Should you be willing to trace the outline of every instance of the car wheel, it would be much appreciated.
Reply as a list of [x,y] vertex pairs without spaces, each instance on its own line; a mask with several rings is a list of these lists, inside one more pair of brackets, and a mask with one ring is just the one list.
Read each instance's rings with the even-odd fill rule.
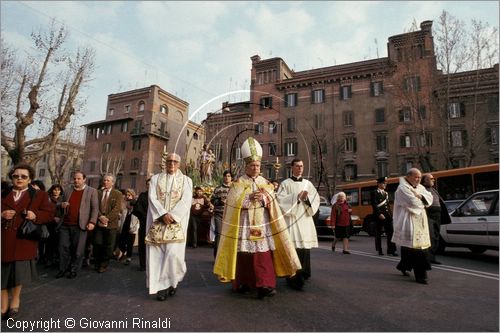
[[468,248],[470,249],[470,251],[475,254],[481,254],[485,252],[486,250],[486,248],[478,246],[472,246]]
[[363,229],[369,236],[374,237],[376,232],[376,222],[372,219],[368,217],[366,217],[363,222]]
[[436,253],[439,254],[443,254],[445,251],[446,246],[446,242],[440,235],[439,239],[438,248],[437,246]]

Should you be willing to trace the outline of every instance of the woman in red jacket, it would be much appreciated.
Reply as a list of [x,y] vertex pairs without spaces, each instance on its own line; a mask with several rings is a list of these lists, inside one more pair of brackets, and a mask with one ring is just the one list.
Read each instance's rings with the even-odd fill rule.
[[348,247],[348,242],[350,234],[350,226],[351,214],[352,210],[350,206],[346,200],[346,195],[343,191],[337,194],[337,201],[333,204],[331,212],[331,222],[335,229],[335,238],[332,245],[332,251],[335,252],[335,246],[338,240],[342,240],[343,244],[343,254],[350,254]]
[[34,259],[37,255],[38,241],[17,238],[17,231],[25,219],[31,220],[38,224],[45,224],[54,219],[54,206],[50,201],[46,192],[37,190],[31,187],[30,183],[34,176],[34,170],[29,164],[19,163],[9,172],[9,176],[12,181],[12,188],[7,190],[2,189],[1,214],[1,300],[1,312],[2,320],[16,317],[19,311],[21,289],[23,284],[30,282],[32,277],[36,277],[36,264]]

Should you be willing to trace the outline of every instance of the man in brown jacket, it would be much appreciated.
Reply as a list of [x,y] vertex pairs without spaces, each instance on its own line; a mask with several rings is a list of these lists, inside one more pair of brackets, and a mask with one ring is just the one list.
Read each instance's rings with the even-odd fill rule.
[[103,188],[98,192],[99,206],[99,211],[98,222],[94,234],[94,250],[95,268],[97,272],[102,273],[106,271],[113,252],[113,247],[116,242],[119,224],[119,216],[121,209],[122,196],[121,192],[113,188],[115,181],[115,177],[111,174],[106,174],[103,179]]

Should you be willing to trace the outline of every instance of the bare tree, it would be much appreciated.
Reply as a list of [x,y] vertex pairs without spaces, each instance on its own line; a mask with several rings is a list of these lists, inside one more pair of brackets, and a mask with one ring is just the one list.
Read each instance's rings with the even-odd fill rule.
[[101,176],[103,176],[107,174],[113,174],[116,178],[121,171],[122,173],[123,163],[124,159],[122,153],[118,156],[109,154],[103,154],[101,155],[100,164],[100,172]]
[[[6,69],[3,68],[4,61],[2,57],[2,79],[5,73],[15,72],[16,78],[5,83],[10,86],[2,89],[2,116],[1,143],[14,163],[24,160],[29,163],[35,164],[39,159],[53,150],[57,143],[59,134],[64,130],[75,114],[78,108],[84,105],[84,100],[79,97],[79,92],[90,79],[94,68],[94,50],[88,47],[77,49],[72,56],[62,49],[68,35],[68,31],[64,25],[57,26],[53,20],[47,30],[30,34],[38,52],[27,59],[23,65],[17,65],[14,61],[6,62]],[[42,134],[32,135],[37,128],[42,128]],[[32,154],[25,154],[31,147],[36,149]]]

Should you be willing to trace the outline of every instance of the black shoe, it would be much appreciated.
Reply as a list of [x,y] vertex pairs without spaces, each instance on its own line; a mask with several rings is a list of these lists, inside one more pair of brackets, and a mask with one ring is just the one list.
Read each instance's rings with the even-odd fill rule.
[[428,284],[427,280],[423,278],[417,278],[416,281],[417,283],[422,284]]
[[271,297],[275,295],[276,294],[276,290],[273,288],[265,287],[262,287],[258,288],[258,298],[261,299],[265,298],[266,297]]
[[9,312],[7,309],[7,312],[3,313],[1,313],[1,320],[5,321],[5,320],[9,319]]
[[430,260],[430,263],[438,265],[441,265],[442,263],[434,259],[435,260]]
[[343,250],[342,253],[345,254],[352,254],[347,250]]
[[335,246],[331,246],[333,247],[331,248],[334,253],[335,251]]
[[60,271],[56,274],[55,278],[56,276],[56,280],[57,279],[64,277],[65,273],[64,271]]
[[13,319],[15,320],[18,316],[19,312],[19,308],[11,308],[10,310],[9,308],[8,315],[8,319]]
[[397,252],[394,252],[390,253],[387,254],[391,255],[395,257],[398,257],[398,253]]
[[156,300],[157,299],[159,301],[165,301],[167,298],[168,293],[168,289],[163,289],[165,290],[161,290],[157,292]]
[[385,254],[381,251],[378,251],[378,255],[382,255],[381,256]]
[[169,287],[167,290],[169,296],[174,296],[176,293],[176,288],[172,287]]
[[237,293],[245,295],[250,294],[251,290],[250,288],[244,285],[239,286],[236,290],[233,290]]
[[77,273],[75,272],[70,272],[69,274],[68,272],[67,278],[69,279],[73,279],[77,277]]

